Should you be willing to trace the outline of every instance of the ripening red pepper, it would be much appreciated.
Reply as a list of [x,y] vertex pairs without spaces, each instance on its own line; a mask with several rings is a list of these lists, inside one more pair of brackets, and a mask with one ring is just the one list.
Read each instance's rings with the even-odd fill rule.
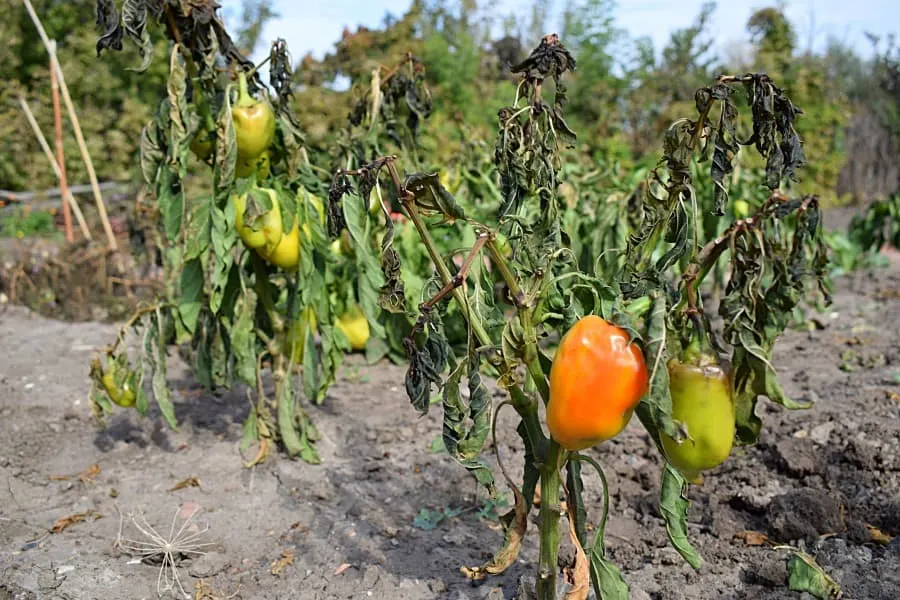
[[648,390],[648,373],[642,351],[625,330],[594,315],[588,315],[579,320],[563,337],[553,361],[550,374],[550,399],[547,406],[547,422],[552,438],[564,448],[571,451],[585,449],[612,438],[622,431],[629,421],[635,408]]

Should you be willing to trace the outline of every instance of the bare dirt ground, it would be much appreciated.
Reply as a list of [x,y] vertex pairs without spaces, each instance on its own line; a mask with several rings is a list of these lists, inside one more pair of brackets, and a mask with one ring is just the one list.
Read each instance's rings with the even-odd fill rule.
[[[472,585],[458,569],[483,563],[503,540],[495,521],[480,514],[485,498],[462,468],[430,447],[440,433],[439,406],[422,418],[411,409],[402,388],[403,369],[387,364],[368,366],[351,356],[323,407],[309,409],[323,437],[318,446],[323,462],[316,467],[277,456],[253,470],[243,468],[239,445],[248,403],[242,389],[216,398],[200,393],[173,349],[169,373],[181,428],[171,432],[154,412],[146,420],[122,411],[101,431],[87,407],[88,363],[93,351],[114,339],[115,325],[51,321],[20,307],[6,306],[0,314],[0,599],[139,599],[156,597],[160,566],[137,562],[115,549],[116,537],[142,538],[127,515],[139,512],[165,536],[175,516],[195,515],[189,526],[209,527],[200,540],[211,543],[205,556],[177,562],[184,589],[200,598],[289,599],[387,598],[399,600],[517,598],[521,580],[533,576],[537,528],[532,526],[520,562],[503,575]],[[816,401],[813,409],[792,412],[761,402],[764,431],[759,446],[736,449],[731,459],[691,490],[690,537],[705,561],[695,573],[668,544],[657,504],[660,460],[635,419],[622,436],[590,452],[606,467],[612,497],[607,541],[610,558],[620,566],[636,600],[812,598],[788,590],[785,543],[807,550],[854,600],[896,600],[900,594],[900,494],[900,263],[889,268],[839,279],[831,312],[816,316],[822,328],[787,332],[777,345],[775,365],[790,396]],[[511,468],[518,469],[522,459],[515,433],[501,425],[497,446]],[[421,510],[457,509],[430,530],[414,520]],[[591,480],[586,488],[592,516],[599,512],[599,485]],[[52,534],[59,519],[79,514],[85,517]],[[173,489],[191,477],[200,485]]]

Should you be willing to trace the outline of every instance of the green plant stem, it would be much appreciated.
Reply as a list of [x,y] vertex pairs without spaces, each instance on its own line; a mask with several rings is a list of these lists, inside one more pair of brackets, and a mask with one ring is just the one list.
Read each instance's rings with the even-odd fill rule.
[[[518,384],[511,383],[508,388],[513,406],[524,422],[535,457],[543,456],[544,445],[547,439],[540,425],[536,403],[524,392]],[[403,198],[403,189],[393,164],[389,162],[387,164],[402,199],[403,205],[425,246],[431,260],[438,272],[444,285],[451,284],[453,277],[436,248],[434,241],[411,198]],[[452,292],[455,300],[480,343],[484,346],[493,345],[490,337],[477,315],[473,314],[462,290],[457,286]],[[512,370],[502,354],[499,358],[499,368],[505,376]]]
[[[425,246],[431,260],[438,272],[444,285],[448,285],[452,282],[453,277],[437,250],[436,245],[420,215],[411,201],[405,200],[404,205]],[[471,313],[469,305],[461,288],[455,287],[452,293],[462,312],[472,328],[475,335],[482,345],[491,345],[490,336],[477,316]]]
[[495,241],[491,238],[486,246],[497,269],[507,286],[517,308],[518,314],[525,338],[524,360],[528,374],[536,387],[546,405],[549,401],[549,384],[539,361],[536,329],[534,323],[535,308],[519,285],[506,260],[500,253]]
[[527,297],[521,289],[507,262],[500,252],[494,239],[490,239],[487,243],[486,246],[491,256],[492,261],[509,289],[510,294],[516,307],[523,307],[529,304]]
[[560,461],[563,455],[563,450],[556,442],[551,440],[548,446],[547,456],[541,468],[540,542],[539,555],[539,567],[537,583],[537,594],[538,600],[555,600],[558,568],[557,562],[560,537],[559,529],[560,511],[560,478],[559,471]]

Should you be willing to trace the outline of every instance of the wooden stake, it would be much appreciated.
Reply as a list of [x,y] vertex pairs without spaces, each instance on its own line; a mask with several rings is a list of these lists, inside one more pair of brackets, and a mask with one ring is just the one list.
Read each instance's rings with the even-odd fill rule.
[[26,9],[38,32],[51,59],[51,69],[56,71],[60,90],[69,115],[80,151],[88,173],[98,211],[108,242],[109,250],[118,251],[116,239],[111,227],[106,210],[99,188],[97,177],[84,138],[83,133],[68,90],[63,73],[58,62],[55,51],[32,5],[30,0],[23,0]]
[[[25,115],[54,172],[55,176],[60,180],[60,170],[56,159],[46,140],[40,127],[24,97],[19,96],[19,101]],[[71,187],[67,187],[66,194],[60,193],[61,197],[67,201],[75,215],[82,233],[87,240],[93,240],[92,235],[81,210],[73,194],[75,193]]]
[[62,124],[57,73],[54,67],[55,41],[51,41],[51,45],[54,51],[50,60],[52,96],[54,116],[54,122],[56,153],[58,168],[58,174],[60,186],[63,196],[62,207],[66,241],[71,244],[74,240],[70,210],[67,200],[68,190],[62,134]]

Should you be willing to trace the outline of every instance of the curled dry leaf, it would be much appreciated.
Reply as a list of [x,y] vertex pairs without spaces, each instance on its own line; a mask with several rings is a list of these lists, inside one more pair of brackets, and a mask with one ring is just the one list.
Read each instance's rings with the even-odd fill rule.
[[284,568],[294,563],[295,555],[294,550],[287,549],[282,552],[282,557],[272,563],[270,571],[272,575],[280,575]]
[[574,563],[564,569],[564,575],[570,587],[565,596],[565,600],[587,600],[590,587],[590,569],[589,562],[577,535],[575,524],[574,504],[570,504],[567,510],[570,540],[575,549],[575,556]]
[[103,517],[99,512],[92,510],[80,513],[77,513],[59,518],[50,529],[50,533],[60,533],[72,525],[79,522],[84,521],[92,517],[96,520]]
[[872,541],[882,545],[886,545],[890,543],[894,538],[890,535],[882,531],[878,528],[870,524],[866,524],[865,526],[869,534]]
[[200,487],[200,483],[199,478],[195,477],[189,477],[179,482],[174,486],[167,491],[171,492],[190,487]]
[[[96,476],[100,474],[101,470],[98,464],[95,463],[86,469],[73,476],[83,483],[91,482]],[[52,481],[65,481],[71,479],[73,475],[51,475],[47,478]]]
[[747,546],[761,546],[765,544],[769,541],[767,536],[761,532],[751,531],[743,531],[735,534],[732,539],[734,539],[743,541]]
[[512,484],[511,488],[515,498],[514,519],[507,528],[503,547],[493,556],[491,560],[483,565],[475,567],[461,567],[461,572],[468,578],[474,581],[483,579],[488,575],[502,573],[514,563],[519,554],[527,527],[527,516],[528,512],[524,497],[517,487]]

